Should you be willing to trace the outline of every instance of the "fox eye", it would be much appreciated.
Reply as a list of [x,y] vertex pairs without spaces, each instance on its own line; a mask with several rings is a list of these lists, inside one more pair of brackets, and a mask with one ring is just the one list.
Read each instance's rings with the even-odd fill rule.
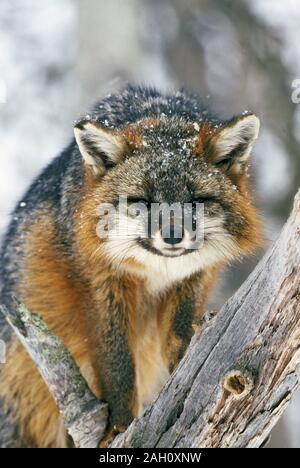
[[201,204],[206,203],[209,201],[211,201],[211,198],[207,197],[196,197],[198,198],[194,198],[192,201],[193,204],[197,204],[197,203]]
[[224,159],[216,163],[216,166],[227,170],[230,169],[230,168],[232,164],[232,160],[231,158],[228,158]]
[[147,207],[150,206],[150,201],[146,199],[141,198],[137,198],[131,197],[132,198],[128,198],[128,203],[132,204],[134,203],[139,204],[143,204],[147,206]]

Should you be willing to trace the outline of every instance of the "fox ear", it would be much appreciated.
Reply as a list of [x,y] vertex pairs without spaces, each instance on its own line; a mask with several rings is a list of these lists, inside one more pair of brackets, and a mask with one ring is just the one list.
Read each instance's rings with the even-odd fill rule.
[[117,164],[121,160],[125,150],[125,142],[122,137],[116,132],[105,127],[101,124],[95,121],[83,120],[75,125],[74,130],[75,138],[80,151],[86,164],[92,168],[95,174],[103,175],[107,170]]
[[249,157],[254,143],[258,136],[260,124],[259,119],[253,114],[247,114],[235,118],[224,125],[213,138],[212,142],[212,157],[214,164],[215,164],[226,172],[235,175],[242,174],[246,165],[247,161]]

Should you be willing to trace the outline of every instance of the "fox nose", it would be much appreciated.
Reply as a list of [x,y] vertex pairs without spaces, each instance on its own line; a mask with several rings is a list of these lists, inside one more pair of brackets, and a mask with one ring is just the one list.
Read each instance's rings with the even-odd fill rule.
[[178,233],[178,229],[177,231],[172,224],[170,227],[170,232],[166,234],[162,232],[162,237],[164,241],[165,242],[170,245],[175,245],[181,242],[182,240],[182,235],[181,237],[177,237]]

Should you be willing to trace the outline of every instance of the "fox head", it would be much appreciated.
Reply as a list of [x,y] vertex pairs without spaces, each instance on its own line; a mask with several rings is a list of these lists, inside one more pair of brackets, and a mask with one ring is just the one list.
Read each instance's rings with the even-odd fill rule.
[[[247,170],[250,153],[259,131],[259,119],[249,112],[217,125],[209,121],[197,122],[186,122],[180,117],[144,119],[119,129],[109,129],[98,121],[84,120],[75,125],[75,137],[83,159],[90,186],[89,195],[100,209],[97,214],[103,221],[106,234],[100,241],[108,257],[120,267],[133,261],[146,268],[162,268],[181,271],[183,276],[215,264],[229,261],[253,250],[259,243],[259,221],[249,193]],[[114,207],[114,214],[107,219],[109,208]]]

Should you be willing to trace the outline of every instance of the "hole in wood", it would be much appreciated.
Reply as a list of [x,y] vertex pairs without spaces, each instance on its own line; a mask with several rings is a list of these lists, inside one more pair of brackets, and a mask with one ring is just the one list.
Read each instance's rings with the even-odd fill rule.
[[237,397],[243,396],[249,393],[253,387],[253,383],[251,379],[240,371],[236,370],[233,370],[226,375],[224,381],[223,386],[228,392]]

